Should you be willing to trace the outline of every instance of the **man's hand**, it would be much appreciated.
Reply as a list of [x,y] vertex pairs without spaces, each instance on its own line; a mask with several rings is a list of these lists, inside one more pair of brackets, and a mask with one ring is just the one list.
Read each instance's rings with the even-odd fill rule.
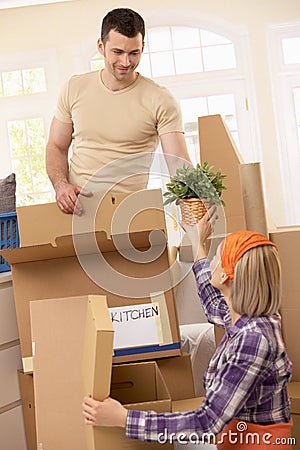
[[72,185],[66,181],[60,181],[54,186],[56,194],[56,201],[58,206],[64,213],[81,215],[83,211],[82,205],[80,203],[78,199],[79,194],[87,197],[92,195],[92,193],[83,189],[79,186]]
[[90,397],[85,397],[83,401],[82,407],[82,411],[84,418],[85,423],[96,426],[113,427],[119,427],[126,428],[127,411],[118,401],[113,399],[109,397],[102,401],[97,401]]

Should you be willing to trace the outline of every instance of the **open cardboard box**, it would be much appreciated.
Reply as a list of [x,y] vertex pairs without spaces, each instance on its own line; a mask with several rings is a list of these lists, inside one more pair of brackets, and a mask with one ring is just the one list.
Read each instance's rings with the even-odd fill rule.
[[18,208],[18,219],[20,232],[21,248],[2,251],[11,266],[16,309],[24,371],[30,372],[32,354],[30,325],[29,302],[36,300],[94,294],[105,295],[109,306],[115,319],[116,339],[114,347],[114,362],[124,362],[180,355],[180,339],[171,272],[166,236],[165,218],[161,190],[144,190],[129,194],[109,194],[104,197],[100,194],[94,193],[92,198],[81,198],[85,213],[80,216],[72,216],[61,213],[56,204],[37,205]]
[[[126,439],[124,430],[117,428],[92,427],[84,424],[81,412],[81,405],[84,394],[101,400],[109,395],[120,400],[127,408],[158,411],[184,410],[193,405],[196,409],[201,403],[203,399],[194,399],[194,388],[189,355],[159,360],[159,364],[153,361],[112,365],[113,329],[105,296],[84,296],[70,298],[35,301],[30,303],[32,335],[35,351],[33,359],[35,411],[38,448],[49,450],[64,448],[75,450],[101,450],[161,448],[161,444],[152,444]],[[167,449],[174,447],[166,444]]]

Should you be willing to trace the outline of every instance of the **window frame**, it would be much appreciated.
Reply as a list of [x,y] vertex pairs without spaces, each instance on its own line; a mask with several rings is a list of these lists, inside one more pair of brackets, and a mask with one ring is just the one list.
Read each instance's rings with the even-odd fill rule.
[[[4,96],[0,97],[1,116],[0,121],[1,149],[1,157],[0,178],[3,178],[13,171],[8,130],[8,121],[26,120],[39,117],[43,119],[46,138],[48,132],[55,108],[57,100],[57,87],[59,83],[56,49],[46,49],[41,51],[13,53],[6,55],[0,55],[0,68],[1,72],[7,72],[15,70],[21,70],[38,67],[44,68],[45,72],[47,91],[38,93],[27,94],[12,96]],[[53,192],[53,200],[54,198],[54,190]]]
[[300,63],[296,64],[285,64],[282,46],[282,39],[300,36],[300,22],[275,24],[269,25],[266,30],[267,44],[268,44],[269,64],[276,131],[276,136],[279,148],[279,158],[285,208],[286,221],[287,225],[298,225],[300,222],[300,206],[298,198],[299,197],[300,185],[299,175],[300,171],[300,148],[296,117],[293,96],[293,87],[300,87]]

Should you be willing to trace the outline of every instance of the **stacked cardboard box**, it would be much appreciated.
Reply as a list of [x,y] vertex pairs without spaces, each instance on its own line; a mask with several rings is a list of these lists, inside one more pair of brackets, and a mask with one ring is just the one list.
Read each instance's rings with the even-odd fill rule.
[[[81,217],[64,215],[60,212],[55,204],[19,208],[18,213],[20,231],[21,249],[5,250],[5,257],[11,265],[24,372],[19,373],[27,433],[28,450],[34,450],[33,442],[48,450],[60,448],[85,449],[84,443],[86,427],[83,423],[80,408],[83,395],[87,390],[80,383],[82,379],[82,351],[87,304],[95,298],[106,300],[109,310],[105,312],[99,303],[101,344],[95,357],[99,364],[88,372],[90,381],[93,373],[97,374],[91,393],[97,393],[97,389],[102,389],[101,398],[108,395],[110,391],[126,404],[133,404],[137,407],[171,411],[172,402],[194,397],[193,382],[189,360],[181,355],[179,332],[168,250],[164,212],[160,190],[146,190],[135,193],[101,196],[96,194],[90,199],[82,199],[85,212]],[[121,442],[124,437],[110,431],[106,432],[107,444],[103,445],[103,435],[96,449],[122,448],[121,444],[108,446],[117,435]],[[125,386],[134,386],[124,398],[124,389],[117,393],[116,386],[125,377]],[[119,365],[113,369],[111,386],[110,373],[112,362]],[[113,343],[111,319],[116,323]],[[32,421],[32,405],[35,405],[35,421]],[[182,393],[177,389],[180,384],[186,387]],[[139,378],[143,381],[141,390],[137,385]],[[132,448],[145,448],[136,443]],[[140,329],[135,323],[141,322]],[[87,362],[83,367],[91,367]],[[103,340],[104,333],[108,340]]]
[[293,427],[293,435],[296,439],[296,444],[294,448],[300,449],[300,366],[298,340],[299,336],[299,328],[300,306],[299,302],[300,290],[298,280],[299,273],[298,250],[300,247],[300,227],[282,227],[270,232],[270,239],[277,245],[281,262],[282,269],[283,289],[283,294],[281,311],[282,321],[282,330],[287,352],[293,364],[293,370],[292,381],[288,387],[291,404],[291,411],[294,424]]

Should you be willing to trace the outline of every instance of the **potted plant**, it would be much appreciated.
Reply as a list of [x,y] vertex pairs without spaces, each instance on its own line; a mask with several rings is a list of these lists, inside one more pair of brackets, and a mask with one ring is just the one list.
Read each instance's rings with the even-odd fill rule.
[[202,218],[206,211],[204,202],[212,202],[219,205],[225,205],[224,201],[220,198],[225,187],[222,180],[227,176],[222,174],[220,168],[217,172],[213,172],[213,166],[209,166],[208,162],[204,162],[201,166],[198,162],[195,167],[184,165],[176,170],[176,174],[170,178],[170,182],[166,184],[167,191],[163,194],[166,199],[164,203],[166,205],[174,202],[181,207],[182,220],[190,225],[196,223]]

